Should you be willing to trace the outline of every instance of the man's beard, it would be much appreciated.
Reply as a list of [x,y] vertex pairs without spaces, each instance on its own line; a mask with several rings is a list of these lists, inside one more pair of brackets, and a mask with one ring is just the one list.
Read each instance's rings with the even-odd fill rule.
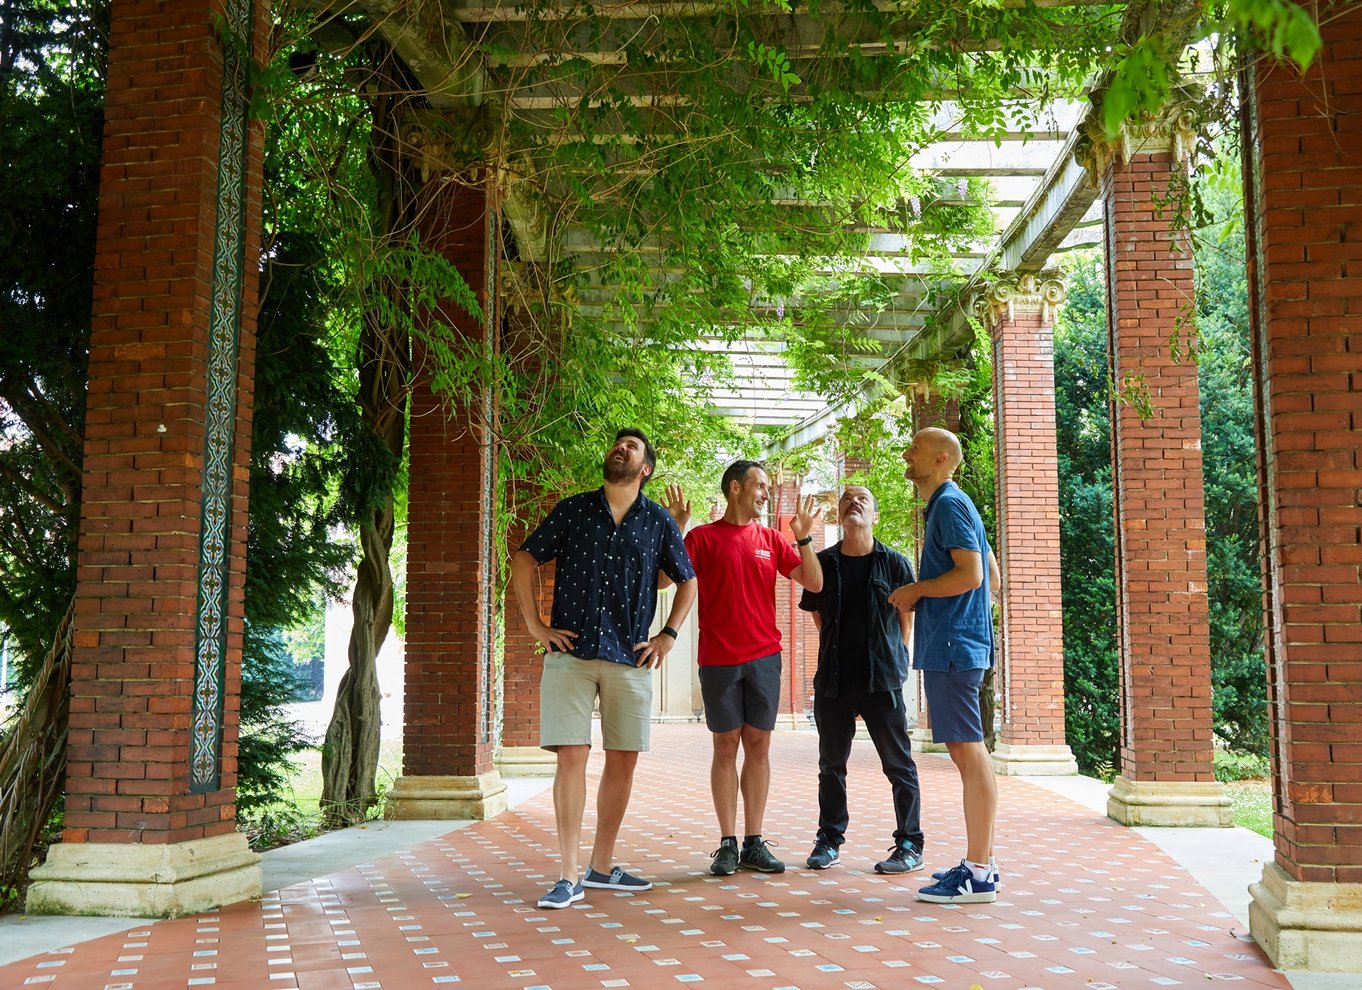
[[629,459],[617,459],[608,456],[603,465],[603,475],[606,482],[613,484],[627,483],[637,479],[642,472],[642,463],[635,466],[630,463]]

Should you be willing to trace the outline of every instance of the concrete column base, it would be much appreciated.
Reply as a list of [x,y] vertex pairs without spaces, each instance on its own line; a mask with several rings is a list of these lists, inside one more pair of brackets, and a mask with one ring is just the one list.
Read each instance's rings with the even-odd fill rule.
[[503,746],[497,754],[495,764],[502,777],[552,777],[556,771],[556,757],[554,753],[537,746]]
[[910,740],[915,751],[923,753],[935,753],[946,752],[946,747],[942,744],[933,742],[930,727],[913,728],[910,733]]
[[261,856],[250,849],[245,834],[234,833],[171,844],[63,843],[49,847],[45,863],[32,871],[26,902],[26,913],[37,915],[91,915],[113,917],[169,918],[192,914],[219,906],[262,896]]
[[1362,883],[1329,883],[1294,881],[1275,862],[1264,865],[1262,881],[1249,886],[1251,900],[1249,906],[1250,932],[1278,969],[1355,973],[1362,970],[1362,957],[1358,951],[1362,943]]
[[1068,745],[1016,745],[998,742],[992,755],[993,766],[996,774],[1008,776],[1043,775],[1047,776],[1072,775],[1078,772],[1077,763]]
[[1122,824],[1136,826],[1210,827],[1234,827],[1233,808],[1222,784],[1214,781],[1208,782],[1132,781],[1122,776],[1117,777],[1109,794],[1107,816]]
[[487,820],[500,814],[508,808],[507,787],[496,770],[474,776],[401,776],[396,779],[388,795],[385,818],[391,820]]

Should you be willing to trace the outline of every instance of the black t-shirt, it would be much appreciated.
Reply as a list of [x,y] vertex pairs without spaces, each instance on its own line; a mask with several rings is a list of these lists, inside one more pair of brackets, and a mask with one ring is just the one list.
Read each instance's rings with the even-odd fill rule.
[[838,642],[839,680],[840,693],[865,693],[869,683],[868,644],[867,640],[869,609],[868,597],[873,554],[850,556],[840,554],[841,600]]

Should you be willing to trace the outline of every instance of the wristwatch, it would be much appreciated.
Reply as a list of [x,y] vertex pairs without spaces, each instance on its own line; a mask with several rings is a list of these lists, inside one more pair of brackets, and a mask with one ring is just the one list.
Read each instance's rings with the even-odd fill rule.
[[796,545],[800,547],[806,546],[812,543],[815,538],[810,534],[803,538],[796,541]]

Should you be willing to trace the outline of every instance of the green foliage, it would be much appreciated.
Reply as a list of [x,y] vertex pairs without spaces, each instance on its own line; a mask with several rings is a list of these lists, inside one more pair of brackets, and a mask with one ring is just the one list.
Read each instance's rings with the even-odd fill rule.
[[1060,520],[1061,590],[1062,594],[1067,741],[1082,771],[1099,776],[1117,764],[1120,716],[1116,643],[1113,516],[1111,498],[1110,439],[1105,300],[1098,256],[1077,257],[1067,268],[1068,298],[1054,327],[1054,360]]
[[1271,770],[1269,762],[1265,756],[1253,753],[1228,751],[1217,749],[1214,754],[1214,765],[1215,779],[1222,782],[1229,782],[1259,779],[1270,776]]
[[45,653],[74,590],[74,559],[79,511],[87,347],[92,294],[96,203],[102,132],[107,11],[104,4],[62,4],[29,0],[6,4],[0,42],[0,624],[9,629],[20,681],[24,685]]
[[866,460],[868,469],[855,472],[845,479],[845,483],[864,485],[875,495],[880,516],[875,535],[883,542],[916,558],[918,553],[915,517],[922,504],[912,484],[905,479],[902,453],[912,439],[911,417],[904,413],[902,399],[868,409],[839,423],[835,435],[837,446],[848,459]]

